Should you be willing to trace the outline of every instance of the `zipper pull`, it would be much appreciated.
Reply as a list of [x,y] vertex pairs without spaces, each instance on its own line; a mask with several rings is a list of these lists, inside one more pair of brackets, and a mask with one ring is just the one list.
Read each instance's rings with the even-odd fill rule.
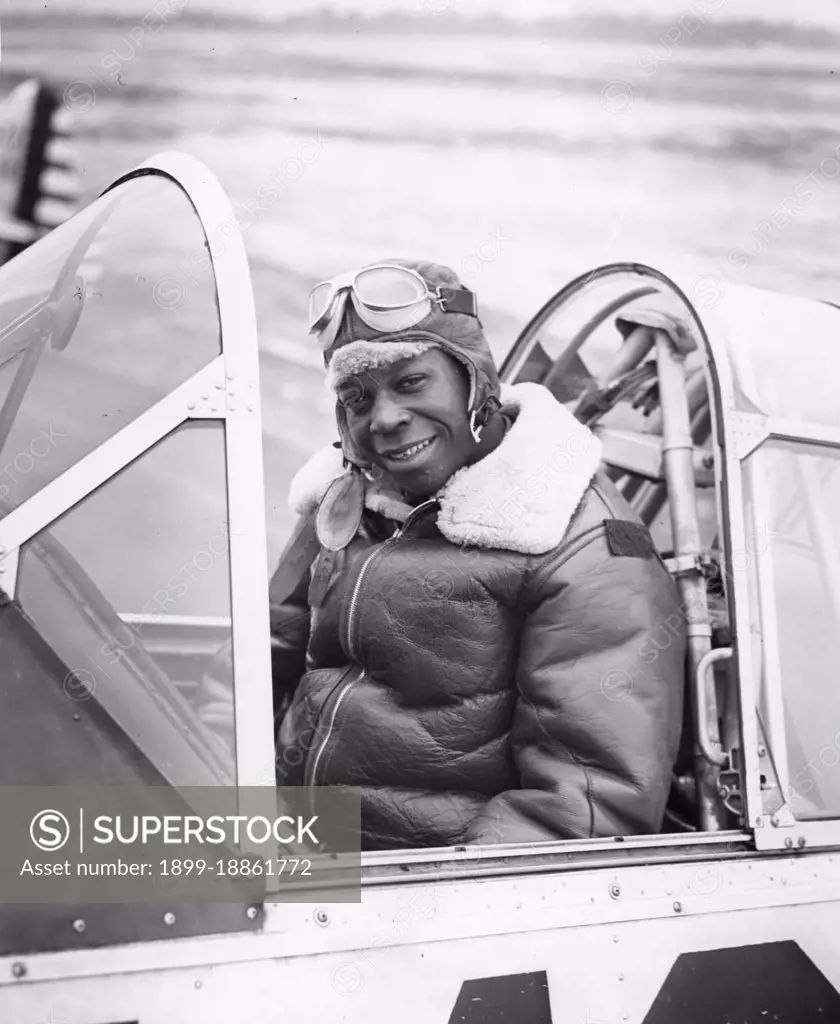
[[416,518],[422,510],[430,506],[438,503],[436,498],[428,499],[411,509],[405,520],[394,535],[394,537],[402,536],[408,524]]

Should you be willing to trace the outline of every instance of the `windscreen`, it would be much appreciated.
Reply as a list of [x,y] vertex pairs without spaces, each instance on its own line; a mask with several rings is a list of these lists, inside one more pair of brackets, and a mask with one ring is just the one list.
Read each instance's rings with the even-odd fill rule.
[[118,186],[0,270],[0,508],[4,513],[20,504],[143,413],[222,352],[215,283],[201,222],[184,192],[171,179],[150,173]]

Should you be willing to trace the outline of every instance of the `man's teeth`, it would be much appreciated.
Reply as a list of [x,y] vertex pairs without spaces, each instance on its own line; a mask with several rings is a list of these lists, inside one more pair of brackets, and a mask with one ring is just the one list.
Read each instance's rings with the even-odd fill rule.
[[429,446],[434,439],[428,439],[415,445],[414,445],[400,454],[393,454],[389,457],[394,460],[404,460],[412,457],[420,451]]

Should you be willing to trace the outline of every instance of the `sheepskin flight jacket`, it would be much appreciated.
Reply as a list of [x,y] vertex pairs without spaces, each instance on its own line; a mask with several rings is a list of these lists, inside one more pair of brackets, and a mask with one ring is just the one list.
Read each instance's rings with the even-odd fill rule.
[[[514,422],[500,445],[483,460],[454,474],[436,498],[411,510],[380,484],[369,487],[361,527],[347,549],[346,563],[317,609],[307,605],[308,574],[289,598],[271,604],[275,703],[285,709],[277,736],[278,785],[349,785],[361,789],[363,849],[442,847],[465,843],[513,843],[658,832],[662,821],[681,729],[685,643],[678,591],[654,549],[649,533],[611,483],[599,475],[600,442],[540,385],[529,383],[502,388],[503,408]],[[341,453],[332,447],[314,456],[293,481],[289,500],[302,516],[312,515],[331,480],[342,472]]]

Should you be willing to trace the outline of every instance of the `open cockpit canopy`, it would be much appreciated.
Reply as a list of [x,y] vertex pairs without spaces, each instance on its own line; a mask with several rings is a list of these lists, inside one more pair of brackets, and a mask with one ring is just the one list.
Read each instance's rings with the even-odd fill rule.
[[[211,173],[191,158],[165,154],[119,180],[94,203],[0,268],[0,582],[67,670],[63,694],[88,707],[101,706],[125,736],[114,742],[114,759],[92,749],[86,761],[81,729],[54,766],[60,778],[26,776],[26,759],[11,752],[3,764],[21,765],[22,781],[58,781],[66,776],[100,782],[103,766],[149,761],[154,771],[174,785],[273,784],[270,676],[265,535],[256,330],[247,261],[230,205]],[[204,669],[217,650],[234,640],[230,678],[214,693],[203,690]],[[233,675],[251,678],[240,707]],[[45,733],[51,705],[44,694],[39,705]],[[38,750],[31,731],[17,743]]]
[[[836,401],[833,369],[840,356],[840,309],[830,304],[737,286],[708,277],[676,282],[651,268],[619,263],[587,273],[556,294],[530,322],[505,362],[505,378],[541,380],[602,438],[609,473],[651,528],[658,546],[689,597],[685,577],[705,578],[704,595],[686,613],[690,632],[705,653],[689,667],[695,736],[706,771],[709,807],[716,802],[756,829],[759,843],[782,846],[792,836],[827,836],[840,816],[840,771],[829,770],[840,762],[840,689],[834,684],[840,663],[840,532],[836,511],[840,500],[840,404]],[[716,663],[717,702],[704,678]],[[720,674],[721,664],[731,658],[731,672]],[[737,686],[740,711],[731,699]],[[690,453],[679,469],[680,451]]]

